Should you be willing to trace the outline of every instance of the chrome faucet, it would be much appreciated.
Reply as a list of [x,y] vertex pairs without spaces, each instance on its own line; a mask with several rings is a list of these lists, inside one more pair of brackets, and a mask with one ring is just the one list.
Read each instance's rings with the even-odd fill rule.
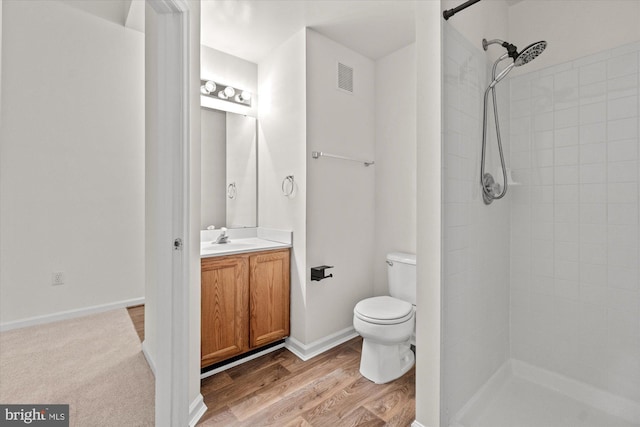
[[214,243],[217,244],[224,244],[229,243],[229,236],[225,233],[227,232],[227,228],[223,227],[221,229],[222,233],[217,237]]

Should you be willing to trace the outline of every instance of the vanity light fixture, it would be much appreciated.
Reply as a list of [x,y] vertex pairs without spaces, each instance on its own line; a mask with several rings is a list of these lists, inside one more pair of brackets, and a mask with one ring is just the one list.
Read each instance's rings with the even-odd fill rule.
[[250,92],[219,83],[209,80],[201,80],[201,87],[200,91],[202,95],[216,99],[223,100],[250,107],[252,95]]

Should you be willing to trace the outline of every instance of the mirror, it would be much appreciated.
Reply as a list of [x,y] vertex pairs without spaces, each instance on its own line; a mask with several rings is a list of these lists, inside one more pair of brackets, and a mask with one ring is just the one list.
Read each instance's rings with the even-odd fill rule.
[[206,230],[209,226],[233,228],[257,227],[257,120],[253,117],[201,107],[201,228]]

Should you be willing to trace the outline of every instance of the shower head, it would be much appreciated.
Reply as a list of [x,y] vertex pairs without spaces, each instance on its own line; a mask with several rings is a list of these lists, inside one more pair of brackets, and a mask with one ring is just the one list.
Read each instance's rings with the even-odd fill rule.
[[[547,45],[547,41],[540,41],[526,46],[519,54],[516,46],[512,44],[499,39],[487,40],[483,38],[482,42],[483,50],[487,51],[490,44],[499,44],[504,47],[507,51],[495,61],[493,68],[493,80],[490,84],[488,89],[492,88],[508,74],[513,68],[526,64],[534,59],[544,51]],[[500,73],[496,75],[496,70],[498,63],[508,58],[512,58],[513,62],[503,69]]]
[[547,45],[547,41],[541,41],[533,43],[524,48],[519,54],[516,46],[512,44],[498,39],[490,40],[482,39],[482,45],[485,51],[488,50],[488,46],[492,44],[499,44],[508,50],[505,55],[511,57],[515,66],[520,66],[526,64],[534,59],[544,51]]
[[545,49],[547,45],[547,41],[540,41],[531,44],[523,49],[514,59],[515,66],[519,66],[527,64],[541,54]]

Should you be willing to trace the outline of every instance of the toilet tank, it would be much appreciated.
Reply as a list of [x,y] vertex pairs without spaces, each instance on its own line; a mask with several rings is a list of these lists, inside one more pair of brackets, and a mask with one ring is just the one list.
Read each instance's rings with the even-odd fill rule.
[[411,303],[416,305],[416,258],[415,254],[397,252],[387,254],[387,262],[389,294],[391,296]]

